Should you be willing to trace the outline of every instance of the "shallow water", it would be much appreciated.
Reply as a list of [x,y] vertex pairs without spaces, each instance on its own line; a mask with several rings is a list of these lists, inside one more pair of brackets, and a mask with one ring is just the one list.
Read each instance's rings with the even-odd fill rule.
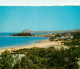
[[1,34],[0,39],[0,49],[8,47],[14,47],[19,46],[32,44],[37,43],[39,43],[38,39],[39,40],[44,40],[49,38],[45,37],[9,37],[8,35],[6,36],[7,35],[3,36]]

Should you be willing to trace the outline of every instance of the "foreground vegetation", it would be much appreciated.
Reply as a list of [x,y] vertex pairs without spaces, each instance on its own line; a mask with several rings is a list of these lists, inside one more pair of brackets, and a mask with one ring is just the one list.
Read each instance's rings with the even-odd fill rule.
[[[15,51],[12,53],[11,53],[7,51],[3,52],[0,57],[0,69],[78,69],[78,65],[79,66],[77,62],[78,62],[78,60],[80,57],[80,47],[72,47],[68,49],[64,49],[62,48],[59,50],[54,49],[54,47],[50,47],[45,49],[46,48],[39,48],[33,47],[35,48],[27,49],[23,49]],[[17,57],[19,56],[15,54],[25,54],[25,56],[20,59],[20,58]],[[15,55],[15,57],[12,56]]]

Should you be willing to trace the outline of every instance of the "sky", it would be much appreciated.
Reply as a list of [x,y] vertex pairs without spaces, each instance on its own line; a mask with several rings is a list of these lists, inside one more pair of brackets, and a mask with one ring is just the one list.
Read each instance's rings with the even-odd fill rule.
[[29,29],[33,31],[52,31],[67,30],[80,29],[80,6],[0,6],[0,32],[22,32],[24,30]]

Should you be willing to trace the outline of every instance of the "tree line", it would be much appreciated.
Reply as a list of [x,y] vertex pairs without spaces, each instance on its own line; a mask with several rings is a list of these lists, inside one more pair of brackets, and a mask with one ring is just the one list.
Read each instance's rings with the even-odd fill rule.
[[18,33],[10,35],[11,36],[32,36],[32,34],[30,33]]

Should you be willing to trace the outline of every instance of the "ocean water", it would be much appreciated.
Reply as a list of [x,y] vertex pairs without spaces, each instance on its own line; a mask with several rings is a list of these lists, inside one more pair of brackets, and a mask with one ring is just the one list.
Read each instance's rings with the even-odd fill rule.
[[10,47],[14,47],[19,46],[32,44],[37,43],[41,40],[49,39],[46,37],[10,37],[9,35],[13,33],[0,33],[0,49]]

